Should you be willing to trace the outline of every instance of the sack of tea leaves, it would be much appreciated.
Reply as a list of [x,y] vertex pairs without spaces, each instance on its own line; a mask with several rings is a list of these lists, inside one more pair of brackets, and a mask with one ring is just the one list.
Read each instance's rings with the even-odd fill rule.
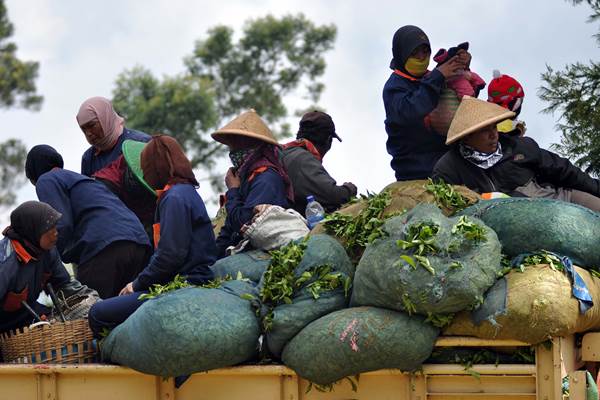
[[258,286],[261,309],[260,313],[265,333],[264,342],[271,353],[278,358],[286,343],[309,323],[324,315],[347,306],[352,279],[354,275],[354,268],[342,246],[333,238],[327,235],[314,235],[306,240],[293,243],[271,252],[272,258],[271,262]]
[[395,311],[372,307],[359,307],[340,310],[324,316],[308,325],[288,343],[283,352],[283,362],[302,377],[320,385],[331,384],[345,377],[380,369],[398,369],[409,372],[418,369],[422,363],[432,352],[439,330],[424,321],[423,317],[411,316]]
[[477,217],[482,220],[495,231],[502,245],[503,253],[511,257],[524,253],[546,250],[571,258],[575,264],[583,268],[600,267],[600,247],[598,243],[600,236],[600,215],[584,207],[574,204],[556,200],[535,198],[510,198],[483,201],[464,210],[459,214]]
[[457,315],[444,333],[448,335],[461,335],[474,336],[487,339],[512,339],[534,344],[542,342],[549,338],[600,329],[600,279],[593,277],[590,272],[578,267],[573,267],[585,283],[593,301],[594,305],[582,314],[580,308],[580,302],[572,295],[572,283],[567,274],[558,268],[547,265],[526,266],[523,271],[513,270],[495,283],[486,294],[484,302],[481,307],[471,312],[463,312]]
[[249,279],[254,282],[259,282],[271,259],[270,255],[268,253],[261,250],[252,250],[240,253],[239,253],[217,260],[211,267],[214,274],[215,278],[224,278],[228,276],[235,278],[240,274],[245,278]]
[[240,280],[223,282],[220,288],[207,288],[189,287],[170,292],[147,301],[122,324],[115,328],[104,340],[101,347],[103,359],[130,367],[141,372],[166,377],[185,375],[235,365],[253,358],[257,352],[260,329],[259,322],[248,300],[240,298],[256,294],[254,285]]
[[357,267],[354,283],[351,305],[368,305],[426,315],[434,319],[441,314],[454,313],[476,305],[482,302],[485,291],[494,284],[501,269],[500,245],[495,233],[480,220],[470,217],[445,217],[437,207],[430,204],[420,204],[404,215],[390,219],[382,226],[385,234],[367,247]]

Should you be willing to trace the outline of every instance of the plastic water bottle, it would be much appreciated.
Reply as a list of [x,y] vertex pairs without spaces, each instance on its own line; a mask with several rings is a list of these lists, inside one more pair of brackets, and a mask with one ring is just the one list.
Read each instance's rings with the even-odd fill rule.
[[308,195],[307,198],[307,204],[305,214],[307,221],[309,229],[312,229],[324,218],[325,214],[324,208],[316,201],[312,195]]

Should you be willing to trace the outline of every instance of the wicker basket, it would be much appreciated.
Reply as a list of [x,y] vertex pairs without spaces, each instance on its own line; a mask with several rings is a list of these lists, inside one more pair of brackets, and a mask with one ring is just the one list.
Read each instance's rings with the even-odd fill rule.
[[5,362],[21,364],[28,363],[45,363],[76,364],[98,362],[98,350],[97,343],[93,336],[86,319],[80,319],[66,322],[42,323],[38,323],[31,326],[14,331],[0,334],[0,347]]

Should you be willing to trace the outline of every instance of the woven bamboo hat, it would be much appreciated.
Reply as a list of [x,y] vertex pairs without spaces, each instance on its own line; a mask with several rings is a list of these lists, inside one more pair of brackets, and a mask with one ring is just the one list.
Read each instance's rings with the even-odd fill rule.
[[447,136],[446,144],[450,144],[484,127],[501,121],[505,119],[514,117],[515,113],[500,106],[499,105],[465,95],[462,100],[458,108],[450,125]]
[[211,135],[214,140],[229,146],[235,137],[247,137],[263,141],[271,144],[278,145],[278,143],[271,131],[255,110],[251,109],[241,114]]

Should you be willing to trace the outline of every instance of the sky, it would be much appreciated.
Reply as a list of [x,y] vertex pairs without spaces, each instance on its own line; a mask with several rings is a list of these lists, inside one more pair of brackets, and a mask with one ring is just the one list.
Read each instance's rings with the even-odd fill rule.
[[[547,65],[559,70],[573,61],[599,60],[600,49],[592,37],[597,31],[598,25],[586,23],[590,11],[587,5],[575,6],[564,0],[448,1],[423,0],[417,1],[289,0],[258,1],[108,0],[98,2],[75,0],[6,0],[9,17],[15,27],[14,41],[18,46],[19,59],[40,61],[40,74],[37,83],[39,93],[45,98],[41,111],[33,112],[16,109],[0,110],[0,142],[13,137],[21,138],[29,149],[37,144],[50,144],[63,155],[66,169],[79,171],[81,156],[88,145],[74,118],[80,105],[87,98],[94,96],[111,97],[115,79],[119,73],[136,65],[147,67],[157,76],[172,75],[183,71],[183,57],[191,53],[196,40],[203,38],[210,27],[223,24],[230,26],[239,33],[246,20],[271,14],[276,16],[303,13],[316,24],[336,24],[338,33],[334,49],[325,54],[327,69],[321,80],[326,87],[319,103],[333,118],[343,143],[336,142],[324,160],[324,165],[338,182],[354,182],[362,193],[378,191],[394,180],[390,157],[385,150],[384,110],[381,95],[383,86],[390,74],[391,40],[396,29],[407,24],[419,26],[428,34],[433,52],[468,40],[472,57],[471,69],[489,83],[495,68],[514,77],[524,86],[525,98],[521,118],[527,122],[527,134],[545,148],[561,140],[555,128],[558,116],[540,113],[545,106],[536,95]],[[33,186],[28,183],[18,191],[18,203],[36,198]],[[299,94],[285,98],[291,112],[305,104]],[[208,184],[202,184],[199,190],[203,198],[213,198],[214,194]],[[9,209],[0,213],[0,224],[6,225]],[[288,121],[294,129],[298,122],[297,117],[290,117]],[[216,212],[215,204],[206,204],[210,215]],[[207,176],[205,171],[196,170],[197,177]],[[221,162],[223,175],[228,167]]]

